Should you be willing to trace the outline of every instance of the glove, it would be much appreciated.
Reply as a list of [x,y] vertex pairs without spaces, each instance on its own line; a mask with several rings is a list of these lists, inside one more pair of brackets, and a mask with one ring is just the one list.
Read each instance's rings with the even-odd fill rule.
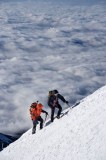
[[67,101],[64,103],[68,104],[70,102]]

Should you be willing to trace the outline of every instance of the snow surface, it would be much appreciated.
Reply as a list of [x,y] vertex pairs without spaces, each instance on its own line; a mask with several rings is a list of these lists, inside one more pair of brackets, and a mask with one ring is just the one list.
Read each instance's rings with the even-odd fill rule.
[[106,105],[106,86],[98,90],[94,93],[83,100],[81,102],[78,106],[72,109],[67,109],[69,110],[68,114],[67,114],[60,119],[55,119],[54,123],[52,123],[48,126],[39,131],[38,127],[37,134],[33,135],[31,133],[31,129],[25,133],[22,137],[13,143],[8,147],[1,152],[0,155],[0,160],[106,160]]

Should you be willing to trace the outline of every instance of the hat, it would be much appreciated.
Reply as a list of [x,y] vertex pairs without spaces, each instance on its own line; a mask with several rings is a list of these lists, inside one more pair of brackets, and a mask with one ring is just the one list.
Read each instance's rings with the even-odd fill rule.
[[35,108],[37,105],[36,101],[35,103],[34,101],[31,105],[32,108]]
[[58,90],[54,90],[54,94],[60,93],[58,91]]

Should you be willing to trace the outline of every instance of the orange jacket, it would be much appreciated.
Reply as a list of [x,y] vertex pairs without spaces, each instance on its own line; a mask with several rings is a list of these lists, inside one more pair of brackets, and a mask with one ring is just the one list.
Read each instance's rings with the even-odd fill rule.
[[35,106],[33,107],[30,107],[29,111],[30,111],[31,118],[32,120],[36,120],[38,116],[39,117],[40,116],[42,111],[43,105],[40,103]]

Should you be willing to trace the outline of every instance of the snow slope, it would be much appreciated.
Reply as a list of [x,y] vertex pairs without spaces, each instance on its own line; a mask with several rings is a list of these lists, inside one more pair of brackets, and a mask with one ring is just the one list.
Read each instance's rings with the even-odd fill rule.
[[27,132],[19,139],[3,150],[0,154],[0,160],[106,160],[106,86],[98,90],[94,93],[83,100],[82,101],[78,106],[72,109],[64,116],[59,120],[55,119],[54,123],[52,123],[48,126],[39,131],[34,135],[31,135],[31,129]]

